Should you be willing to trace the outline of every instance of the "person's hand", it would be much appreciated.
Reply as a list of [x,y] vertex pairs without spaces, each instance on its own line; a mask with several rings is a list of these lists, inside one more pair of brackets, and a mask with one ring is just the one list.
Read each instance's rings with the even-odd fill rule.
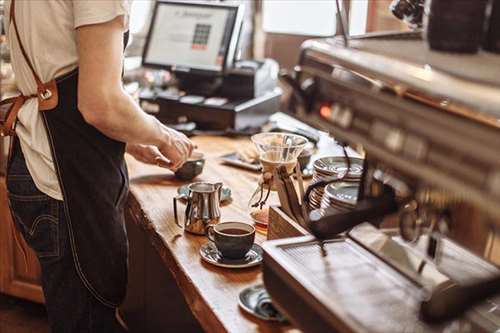
[[169,164],[168,168],[174,171],[183,165],[186,160],[190,157],[195,146],[192,141],[183,134],[164,125],[160,124],[162,132],[163,139],[157,146],[161,154],[169,160]]
[[130,154],[137,160],[144,163],[148,164],[155,165],[166,168],[170,168],[171,164],[169,160],[162,155],[157,147],[152,145],[131,144],[127,144],[126,151]]
[[160,124],[161,139],[156,145],[127,144],[126,151],[139,161],[143,162],[143,163],[155,165],[175,171],[184,164],[185,161],[190,157],[195,146],[184,134],[169,128],[167,126]]

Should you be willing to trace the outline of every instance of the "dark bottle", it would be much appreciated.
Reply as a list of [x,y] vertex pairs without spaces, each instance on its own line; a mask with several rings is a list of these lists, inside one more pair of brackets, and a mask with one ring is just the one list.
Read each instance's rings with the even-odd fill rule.
[[424,0],[393,0],[389,8],[394,15],[401,20],[406,22],[413,28],[420,27],[422,26],[424,7]]
[[484,44],[484,49],[493,52],[500,53],[500,0],[493,0],[492,2],[491,13],[490,17],[486,36]]
[[487,0],[427,0],[424,15],[424,23],[428,43],[431,49],[445,51],[463,53],[476,53],[481,45],[484,28]]

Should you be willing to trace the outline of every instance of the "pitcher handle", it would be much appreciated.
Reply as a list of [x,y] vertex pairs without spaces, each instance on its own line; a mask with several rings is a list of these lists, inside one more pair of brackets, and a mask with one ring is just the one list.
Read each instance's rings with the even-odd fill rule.
[[186,199],[189,200],[190,198],[183,195],[178,196],[173,198],[174,217],[176,225],[180,227],[180,228],[184,228],[183,227],[179,222],[178,216],[177,205],[178,200],[182,199]]
[[216,190],[219,194],[219,196],[221,195],[223,187],[223,183],[221,182],[217,182],[219,183],[215,183],[214,186]]

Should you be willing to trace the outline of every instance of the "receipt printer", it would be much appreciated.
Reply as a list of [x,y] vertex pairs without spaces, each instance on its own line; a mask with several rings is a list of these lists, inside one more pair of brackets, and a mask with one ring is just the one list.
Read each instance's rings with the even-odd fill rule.
[[261,96],[277,87],[278,80],[279,64],[274,60],[270,59],[266,59],[263,61],[250,61],[248,60],[236,62],[233,68],[227,70],[224,76],[221,88],[220,95],[230,97],[236,97],[253,98]]

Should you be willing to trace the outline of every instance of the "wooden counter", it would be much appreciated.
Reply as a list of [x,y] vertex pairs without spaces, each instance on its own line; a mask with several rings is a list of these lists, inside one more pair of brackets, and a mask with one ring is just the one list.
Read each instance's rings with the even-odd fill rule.
[[[129,213],[133,215],[134,219],[146,232],[146,237],[160,256],[164,265],[170,270],[190,309],[205,332],[233,332],[237,333],[254,332],[293,332],[297,330],[285,325],[265,322],[251,317],[238,307],[238,295],[244,288],[261,283],[261,267],[236,270],[215,267],[202,261],[199,255],[200,246],[207,242],[207,237],[184,233],[174,222],[172,198],[177,195],[177,188],[184,183],[175,180],[171,172],[154,166],[147,166],[127,156],[130,179]],[[198,177],[195,181],[221,181],[232,190],[233,202],[222,207],[222,221],[241,221],[250,222],[247,212],[247,202],[257,183],[258,173],[241,170],[229,166],[221,165],[217,158],[223,154],[233,152],[236,148],[250,143],[248,139],[231,139],[215,137],[198,137],[194,140],[207,159],[203,174]],[[257,234],[256,243],[263,243],[265,236]],[[170,330],[166,326],[165,333]],[[131,250],[134,245],[131,240]]]

